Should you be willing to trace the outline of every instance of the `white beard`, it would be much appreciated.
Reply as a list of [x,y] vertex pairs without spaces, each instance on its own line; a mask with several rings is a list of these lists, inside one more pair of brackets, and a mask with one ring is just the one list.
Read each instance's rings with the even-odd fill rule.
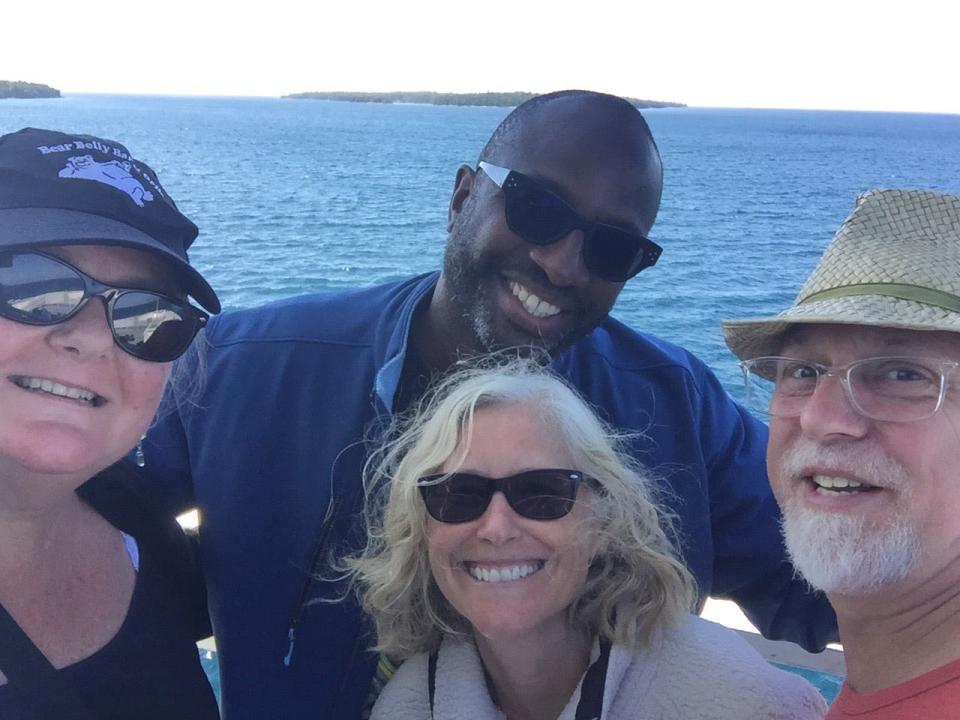
[[[782,529],[788,553],[795,567],[812,586],[829,594],[863,595],[903,581],[916,566],[921,554],[920,538],[905,511],[901,511],[893,518],[879,525],[859,516],[796,507],[797,503],[787,499],[782,509],[784,518]],[[884,488],[895,489],[902,494],[909,488],[909,479],[905,468],[875,450],[867,453],[846,448],[819,448],[807,445],[792,449],[783,459],[782,475],[786,478],[796,479],[802,466],[823,463],[833,467],[857,469],[857,475]]]
[[916,565],[920,554],[920,545],[914,529],[901,516],[890,524],[879,527],[870,526],[860,517],[801,509],[785,510],[782,530],[789,555],[795,567],[812,586],[829,594],[863,595],[902,581]]

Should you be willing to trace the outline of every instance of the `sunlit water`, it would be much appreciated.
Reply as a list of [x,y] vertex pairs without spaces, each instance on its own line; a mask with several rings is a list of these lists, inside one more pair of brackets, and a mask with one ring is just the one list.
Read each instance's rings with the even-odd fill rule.
[[[495,108],[363,104],[266,99],[70,96],[57,100],[0,100],[0,131],[7,132],[28,125],[90,133],[120,140],[156,169],[178,204],[202,229],[192,257],[217,288],[227,307],[246,306],[292,294],[372,284],[439,267],[444,242],[447,204],[458,164],[475,162],[482,144],[507,111]],[[710,364],[736,393],[738,373],[718,331],[720,318],[771,312],[788,305],[860,191],[874,187],[917,187],[960,193],[960,116],[790,111],[666,109],[645,112],[666,162],[664,201],[652,237],[666,248],[660,264],[628,283],[614,311],[620,319],[688,347]]]
[[[0,133],[31,126],[94,134],[121,141],[157,171],[167,189],[202,231],[191,257],[218,290],[227,308],[247,306],[294,294],[375,284],[439,267],[444,244],[447,204],[458,164],[474,164],[484,142],[507,111],[495,108],[363,104],[265,99],[68,96],[55,101],[0,100]],[[666,249],[660,263],[627,284],[614,311],[620,320],[688,347],[711,365],[733,393],[739,390],[738,371],[719,334],[720,319],[773,312],[788,305],[861,190],[877,187],[916,187],[960,194],[960,116],[794,111],[666,109],[645,112],[666,162],[663,204],[652,237]],[[836,690],[836,679],[823,676],[817,684],[829,698]]]

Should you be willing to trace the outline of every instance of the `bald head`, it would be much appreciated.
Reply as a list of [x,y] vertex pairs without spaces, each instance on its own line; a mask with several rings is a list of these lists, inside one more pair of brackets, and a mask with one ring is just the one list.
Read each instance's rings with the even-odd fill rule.
[[[652,225],[659,207],[662,188],[662,167],[659,152],[643,115],[629,102],[613,95],[579,90],[567,90],[535,97],[514,109],[496,129],[479,156],[482,160],[518,169],[518,155],[530,158],[552,157],[560,163],[568,159],[573,168],[586,157],[610,164],[631,194],[631,200]],[[589,182],[591,177],[583,177],[582,182]]]

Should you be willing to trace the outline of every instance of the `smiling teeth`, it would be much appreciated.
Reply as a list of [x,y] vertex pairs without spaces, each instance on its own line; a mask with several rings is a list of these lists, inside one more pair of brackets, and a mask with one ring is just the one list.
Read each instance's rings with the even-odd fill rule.
[[26,389],[45,392],[57,396],[80,401],[84,403],[93,405],[97,396],[93,393],[88,391],[63,385],[47,379],[35,378],[15,378],[13,382],[20,387]]
[[561,309],[539,298],[517,282],[511,280],[510,287],[513,295],[519,299],[528,313],[538,318],[554,316],[560,313]]
[[815,475],[811,478],[817,487],[816,491],[821,494],[834,493],[839,490],[854,490],[862,487],[863,483],[844,477],[835,477],[819,475]]
[[477,565],[472,565],[468,567],[469,574],[475,579],[482,582],[492,582],[490,583],[513,581],[526,577],[536,572],[542,568],[542,563],[536,564],[524,564],[506,567],[494,568],[481,567]]

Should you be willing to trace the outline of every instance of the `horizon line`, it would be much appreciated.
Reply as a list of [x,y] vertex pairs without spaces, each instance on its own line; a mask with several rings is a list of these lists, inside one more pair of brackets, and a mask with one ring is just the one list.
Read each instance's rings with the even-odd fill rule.
[[[421,90],[385,91],[357,91],[323,90],[300,91],[284,94],[213,94],[203,93],[88,91],[74,91],[58,90],[61,94],[60,98],[29,98],[29,100],[56,100],[68,96],[78,95],[199,99],[276,100],[294,100],[301,99],[316,102],[358,102],[349,100],[297,98],[288,97],[289,95],[307,93],[357,93],[372,94],[415,93],[420,92],[447,95],[505,94],[532,91],[496,91],[456,92]],[[661,101],[663,102],[677,102],[685,107],[643,108],[644,111],[660,110],[680,111],[693,109],[738,110],[778,110],[824,112],[849,112],[895,114],[914,114],[956,116],[960,115],[960,110],[920,110],[832,107],[806,107],[775,105],[766,106],[758,105],[732,105],[679,103],[680,101]],[[432,105],[432,103],[381,103],[385,104],[409,104]],[[646,98],[649,102],[662,102]],[[2,98],[0,104],[4,100],[14,98]]]

